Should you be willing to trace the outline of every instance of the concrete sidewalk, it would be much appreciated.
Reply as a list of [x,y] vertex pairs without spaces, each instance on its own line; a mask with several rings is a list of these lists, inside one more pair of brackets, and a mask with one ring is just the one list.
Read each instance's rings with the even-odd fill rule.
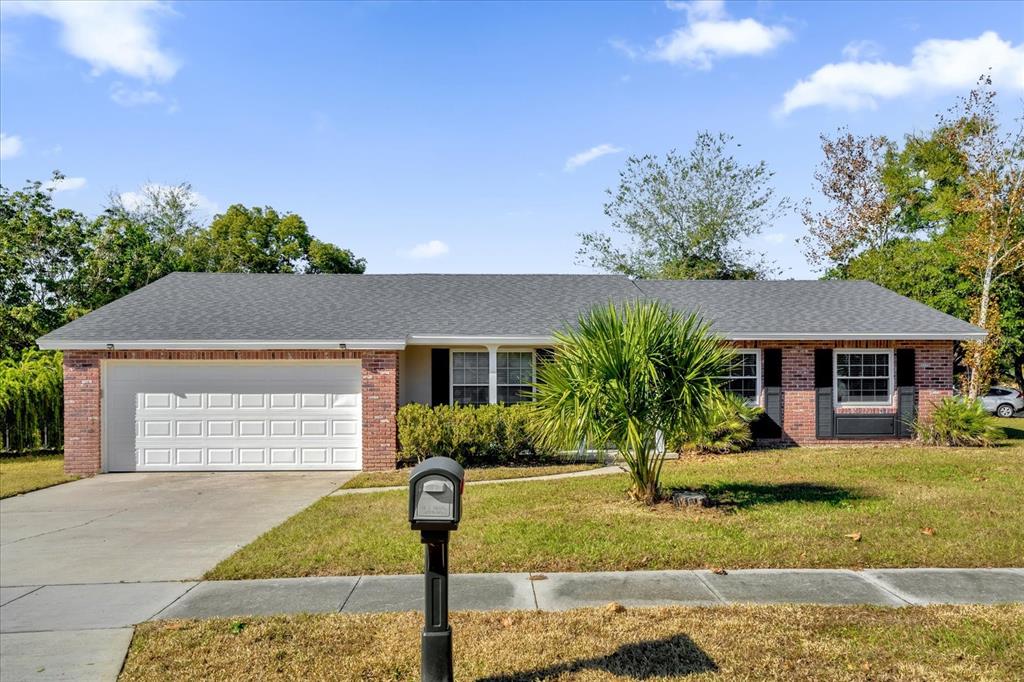
[[[748,569],[719,574],[703,570],[531,574],[525,573],[459,574],[451,576],[450,601],[452,610],[556,610],[602,606],[614,601],[627,606],[709,606],[740,603],[870,604],[888,606],[1024,602],[1024,568],[999,569],[885,569],[861,571],[838,569]],[[123,628],[150,619],[225,617],[310,612],[382,612],[422,609],[423,578],[419,575],[394,576],[328,577],[231,581],[132,583],[5,588],[0,599],[0,632],[9,633]]]
[[[119,672],[135,624],[152,619],[230,617],[295,613],[376,612],[419,610],[423,605],[423,579],[421,575],[330,577],[234,581],[117,583],[0,587],[0,657],[3,661],[4,681],[52,679],[114,680]],[[557,610],[602,606],[614,601],[629,607],[661,606],[716,606],[741,603],[871,604],[895,607],[908,605],[1024,602],[1024,568],[1005,569],[888,569],[863,571],[803,569],[738,570],[719,575],[710,571],[672,571],[532,574],[527,573],[461,574],[451,576],[450,605],[452,610]]]

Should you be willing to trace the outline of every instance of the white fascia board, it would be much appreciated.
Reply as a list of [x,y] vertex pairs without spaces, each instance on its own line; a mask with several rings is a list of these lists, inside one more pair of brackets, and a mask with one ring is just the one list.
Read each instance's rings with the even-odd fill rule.
[[439,335],[410,335],[407,339],[407,345],[452,346],[487,346],[491,345],[506,346],[550,346],[556,342],[552,336],[489,336],[477,335],[473,336]]
[[231,341],[225,340],[165,341],[161,340],[145,341],[106,341],[42,340],[37,342],[40,348],[46,350],[105,350],[112,346],[114,350],[275,350],[280,349],[303,350],[403,350],[406,345],[405,340],[338,340],[334,341],[316,340],[304,341],[258,340],[241,340]]
[[878,340],[925,340],[958,341],[981,340],[987,336],[987,332],[967,333],[766,333],[752,332],[746,333],[735,332],[720,334],[725,340],[736,341],[845,341]]

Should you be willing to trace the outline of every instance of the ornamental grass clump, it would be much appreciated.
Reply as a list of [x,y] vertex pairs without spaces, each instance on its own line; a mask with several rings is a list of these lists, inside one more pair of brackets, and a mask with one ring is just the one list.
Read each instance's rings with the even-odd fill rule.
[[717,377],[722,375],[732,354],[696,315],[685,317],[655,302],[637,302],[618,307],[612,304],[597,307],[579,317],[577,328],[556,333],[556,349],[551,359],[539,364],[535,389],[535,423],[542,442],[557,449],[575,449],[582,443],[613,446],[623,459],[630,473],[630,497],[651,504],[659,499],[659,481],[665,454],[657,445],[661,434],[692,433],[707,420],[721,396]]
[[947,397],[940,402],[928,420],[918,419],[914,424],[914,428],[920,441],[927,445],[963,447],[990,447],[1002,435],[994,420],[984,408],[980,400],[967,400]]

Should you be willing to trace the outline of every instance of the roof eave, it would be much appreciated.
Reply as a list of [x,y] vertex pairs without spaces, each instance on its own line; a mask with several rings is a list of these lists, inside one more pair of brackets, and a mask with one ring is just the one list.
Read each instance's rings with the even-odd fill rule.
[[405,339],[364,340],[256,340],[193,340],[99,341],[51,340],[44,337],[37,341],[38,346],[45,350],[276,350],[280,349],[301,350],[318,350],[322,349],[345,350],[403,350],[406,345]]
[[[336,349],[359,350],[402,350],[409,346],[548,346],[555,343],[554,336],[536,335],[411,335],[404,339],[271,340],[130,340],[86,341],[40,338],[36,343],[43,350],[275,350],[279,349],[302,350]],[[875,340],[898,341],[962,341],[983,340],[988,334],[984,332],[872,333],[753,332],[721,332],[720,336],[731,341],[854,341]]]

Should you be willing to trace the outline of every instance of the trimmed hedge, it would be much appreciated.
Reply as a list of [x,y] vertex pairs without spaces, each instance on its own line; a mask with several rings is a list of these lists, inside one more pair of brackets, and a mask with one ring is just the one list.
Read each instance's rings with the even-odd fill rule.
[[434,455],[450,456],[461,464],[474,466],[524,463],[553,455],[539,446],[531,425],[532,405],[439,406],[433,407],[419,404],[406,404],[398,410],[398,427],[401,459],[420,461]]

